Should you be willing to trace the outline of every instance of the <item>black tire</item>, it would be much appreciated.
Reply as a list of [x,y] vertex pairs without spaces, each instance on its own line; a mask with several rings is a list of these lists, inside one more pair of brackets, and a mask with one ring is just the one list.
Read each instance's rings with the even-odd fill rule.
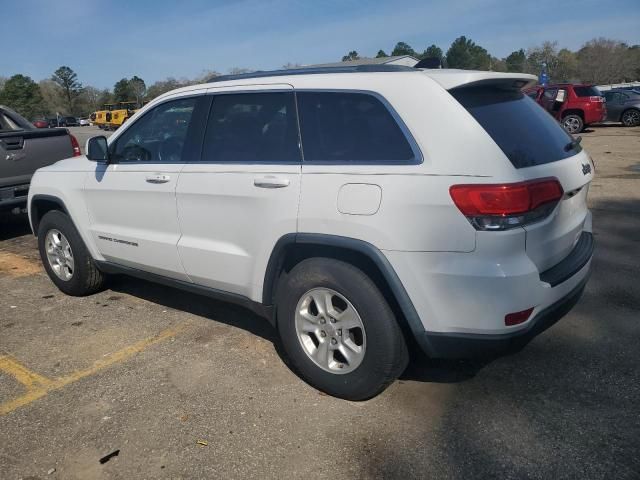
[[[386,299],[374,283],[363,271],[345,262],[327,258],[312,258],[300,262],[280,282],[277,295],[277,324],[281,342],[294,370],[310,385],[329,394],[340,398],[357,401],[369,399],[380,393],[404,371],[409,360],[408,350],[400,327]],[[366,345],[361,362],[354,370],[347,373],[331,373],[318,366],[307,354],[297,334],[295,322],[297,304],[309,291],[316,288],[326,288],[337,292],[350,302],[360,316],[366,336]]]
[[[38,246],[42,262],[49,277],[56,286],[67,295],[76,296],[86,296],[97,292],[102,289],[105,281],[105,275],[98,270],[92,258],[69,216],[59,210],[52,210],[44,215],[39,224],[38,231]],[[62,280],[53,270],[48,259],[45,245],[47,234],[52,228],[62,233],[70,245],[74,261],[73,273],[69,280]]]
[[563,117],[562,121],[562,125],[565,130],[570,134],[577,134],[583,131],[584,127],[584,122],[581,116],[576,114],[570,114]]
[[629,109],[622,113],[621,120],[622,124],[626,127],[631,127],[640,126],[640,111],[636,109]]

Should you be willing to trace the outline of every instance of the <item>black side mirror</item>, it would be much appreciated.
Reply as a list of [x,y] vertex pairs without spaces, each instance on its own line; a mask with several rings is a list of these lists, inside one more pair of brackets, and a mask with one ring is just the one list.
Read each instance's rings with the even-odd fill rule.
[[109,163],[109,154],[107,140],[105,136],[96,136],[90,138],[87,142],[86,149],[87,153],[86,156],[89,160],[94,161],[101,163]]

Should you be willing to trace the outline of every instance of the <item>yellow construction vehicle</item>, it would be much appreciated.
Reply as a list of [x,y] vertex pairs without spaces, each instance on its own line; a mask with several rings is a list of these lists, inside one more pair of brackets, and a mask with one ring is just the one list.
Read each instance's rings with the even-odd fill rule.
[[110,113],[113,108],[116,107],[116,104],[104,104],[102,110],[99,110],[91,114],[90,117],[92,123],[97,126],[101,129],[106,129],[107,125],[110,120]]
[[110,113],[108,121],[108,129],[114,130],[118,128],[132,116],[135,111],[137,106],[137,102],[133,101],[127,101],[125,102],[120,102],[108,113]]

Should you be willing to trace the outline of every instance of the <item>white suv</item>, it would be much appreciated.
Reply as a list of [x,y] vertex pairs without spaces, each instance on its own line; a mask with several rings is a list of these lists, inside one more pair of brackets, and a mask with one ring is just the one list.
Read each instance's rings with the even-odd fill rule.
[[126,273],[239,303],[261,313],[277,327],[283,347],[295,369],[309,384],[338,397],[356,400],[374,397],[403,372],[408,360],[408,345],[413,340],[431,357],[450,358],[492,354],[521,345],[562,316],[577,301],[588,278],[593,248],[590,213],[585,204],[593,166],[587,153],[547,113],[520,91],[536,80],[531,75],[381,66],[361,66],[329,69],[305,69],[215,78],[211,83],[174,90],[150,102],[108,140],[96,136],[87,142],[87,156],[65,160],[36,171],[29,194],[29,215],[47,273],[60,290],[71,295],[87,295],[100,289],[107,273]]

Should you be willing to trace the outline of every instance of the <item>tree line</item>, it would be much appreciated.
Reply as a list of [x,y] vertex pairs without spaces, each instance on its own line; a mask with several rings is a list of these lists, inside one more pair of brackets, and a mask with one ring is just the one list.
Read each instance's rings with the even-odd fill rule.
[[[55,117],[57,114],[87,117],[93,112],[99,110],[106,104],[113,104],[121,102],[135,102],[137,106],[173,89],[193,84],[201,83],[212,76],[218,75],[217,72],[208,71],[193,79],[178,79],[171,77],[154,83],[148,87],[143,79],[135,75],[130,78],[123,78],[116,83],[112,89],[100,89],[80,83],[76,73],[69,66],[61,66],[47,79],[37,82],[28,76],[20,74],[7,78],[0,77],[0,105],[6,105],[30,120]],[[244,71],[247,69],[233,69],[232,71]]]
[[[630,46],[622,42],[605,38],[596,38],[589,41],[576,51],[558,47],[558,42],[546,41],[541,45],[526,49],[517,49],[504,58],[498,58],[492,55],[484,48],[465,36],[460,36],[453,41],[446,52],[433,43],[421,52],[413,48],[405,42],[398,42],[388,55],[383,49],[378,51],[376,58],[394,56],[410,55],[420,59],[431,57],[440,59],[444,67],[449,68],[482,70],[504,72],[520,72],[539,75],[544,63],[551,82],[581,82],[597,84],[617,83],[640,80],[640,45]],[[342,58],[343,62],[361,59],[357,51],[352,50]]]
[[[548,41],[528,49],[517,49],[504,58],[494,57],[484,48],[465,36],[461,36],[454,40],[445,53],[438,45],[432,44],[420,52],[405,42],[398,42],[388,55],[384,50],[379,50],[376,57],[410,55],[420,59],[431,57],[439,58],[446,68],[472,69],[505,72],[522,72],[538,75],[545,64],[551,82],[582,82],[596,84],[606,84],[640,80],[640,45],[628,45],[619,41],[603,38],[596,38],[587,42],[576,51],[558,47],[558,43]],[[8,79],[0,77],[0,104],[7,105],[31,120],[40,117],[50,117],[59,114],[63,115],[86,116],[99,109],[105,104],[132,101],[139,105],[173,89],[203,82],[220,73],[213,71],[206,71],[194,79],[169,77],[155,82],[148,86],[142,78],[135,76],[118,80],[112,89],[100,89],[81,83],[76,73],[69,66],[61,66],[47,79],[36,82],[28,76],[17,74]],[[361,59],[357,51],[352,50],[341,59],[345,62]],[[253,70],[244,68],[232,68],[230,74],[246,73]],[[293,68],[301,65],[288,63],[282,68]]]

